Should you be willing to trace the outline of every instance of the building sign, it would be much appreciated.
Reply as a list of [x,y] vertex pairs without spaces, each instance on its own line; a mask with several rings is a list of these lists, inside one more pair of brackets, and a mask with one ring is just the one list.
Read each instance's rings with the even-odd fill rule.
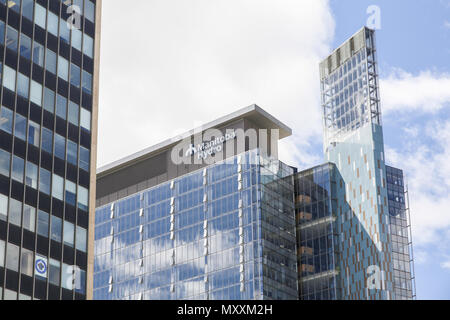
[[35,274],[40,277],[47,278],[48,263],[47,258],[36,255],[35,260]]
[[186,156],[192,156],[197,154],[198,159],[206,159],[210,156],[220,152],[223,150],[223,144],[228,141],[236,138],[236,134],[234,130],[230,133],[227,133],[208,142],[204,142],[196,146],[193,144],[191,144],[186,153]]

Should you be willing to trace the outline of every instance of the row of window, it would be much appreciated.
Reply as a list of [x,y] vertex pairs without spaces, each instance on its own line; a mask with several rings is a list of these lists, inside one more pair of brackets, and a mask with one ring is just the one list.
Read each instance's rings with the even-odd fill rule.
[[87,212],[88,210],[88,203],[89,193],[88,189],[74,183],[56,174],[53,174],[49,171],[43,168],[39,169],[36,165],[21,158],[15,155],[12,155],[12,165],[11,162],[11,155],[10,153],[0,149],[0,174],[9,177],[18,182],[23,183],[32,188],[36,189],[59,200],[64,201],[68,204],[75,206]]

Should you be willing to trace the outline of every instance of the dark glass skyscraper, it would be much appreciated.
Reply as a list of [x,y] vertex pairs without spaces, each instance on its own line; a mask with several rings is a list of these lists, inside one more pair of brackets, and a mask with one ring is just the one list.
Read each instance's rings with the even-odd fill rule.
[[0,140],[0,299],[10,300],[49,299],[86,299],[92,284],[92,261],[89,241],[92,230],[95,193],[95,173],[97,128],[99,35],[101,0],[0,0],[0,67],[1,77]]

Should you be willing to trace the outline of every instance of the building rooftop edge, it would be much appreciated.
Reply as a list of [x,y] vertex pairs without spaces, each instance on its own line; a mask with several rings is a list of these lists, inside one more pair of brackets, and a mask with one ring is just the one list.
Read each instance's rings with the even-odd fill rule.
[[101,177],[118,170],[132,165],[159,153],[160,152],[168,149],[183,140],[198,133],[209,129],[216,128],[242,118],[246,118],[260,122],[262,116],[264,121],[268,124],[267,129],[280,129],[280,140],[291,135],[292,135],[292,129],[277,119],[257,105],[255,104],[242,108],[234,112],[207,123],[197,128],[188,131],[175,137],[169,139],[117,160],[103,166],[97,168],[97,178]]

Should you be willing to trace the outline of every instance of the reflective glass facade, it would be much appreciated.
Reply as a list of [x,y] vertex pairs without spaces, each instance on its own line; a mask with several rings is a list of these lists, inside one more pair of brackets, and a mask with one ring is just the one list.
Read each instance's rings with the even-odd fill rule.
[[87,263],[90,198],[91,167],[93,130],[96,126],[92,115],[96,106],[94,99],[94,49],[96,26],[96,0],[16,0],[10,1],[0,0],[0,72],[1,76],[0,141],[0,299],[10,300],[21,299],[85,299],[87,295]]
[[295,228],[292,169],[276,160],[269,160],[258,155],[258,151],[254,150],[215,164],[98,208],[96,212],[95,244],[94,299],[152,299],[298,299],[295,244]]

